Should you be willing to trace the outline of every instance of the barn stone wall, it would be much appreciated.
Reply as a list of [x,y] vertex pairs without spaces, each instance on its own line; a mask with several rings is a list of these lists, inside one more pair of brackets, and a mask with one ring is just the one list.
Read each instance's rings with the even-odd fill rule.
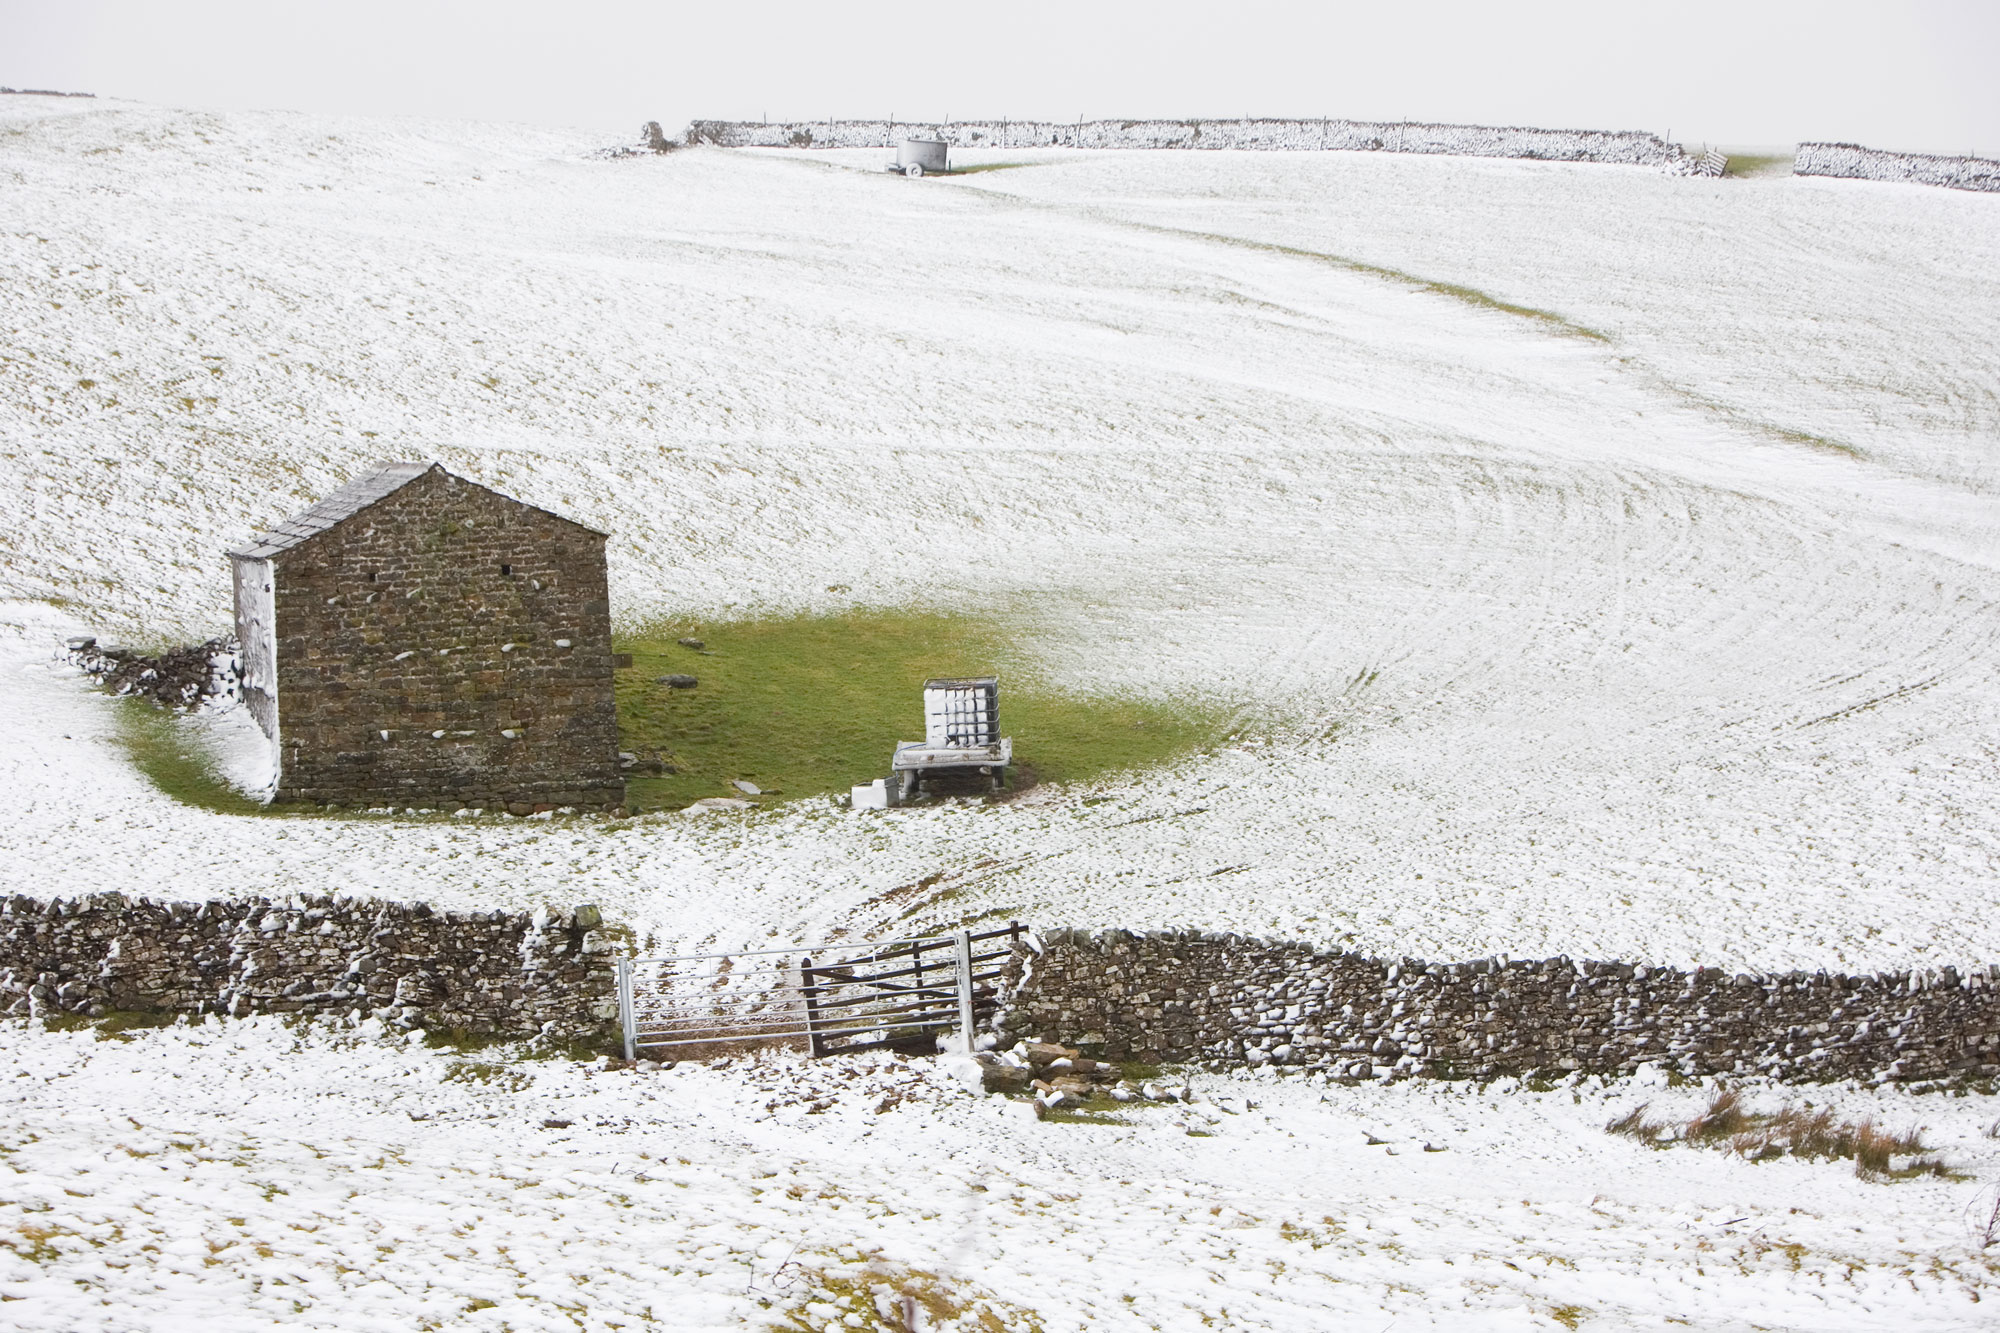
[[1794,174],[1804,176],[1827,176],[1879,181],[1914,183],[1977,191],[2000,191],[2000,161],[1968,156],[1945,156],[1887,152],[1844,143],[1800,143],[1795,156]]
[[1039,952],[1022,946],[1012,960],[1011,997],[996,1024],[1005,1043],[1026,1036],[1079,1044],[1112,1058],[1290,1066],[1355,1076],[1520,1074],[1567,1071],[1619,1074],[1655,1061],[1694,1074],[1759,1074],[1782,1079],[1920,1079],[2000,1073],[2000,969],[1846,976],[1821,973],[1743,974],[1561,959],[1448,963],[1380,959],[1297,944],[1197,932],[1058,931],[1043,932]]
[[777,123],[694,120],[684,133],[687,143],[734,147],[889,148],[908,138],[935,138],[962,148],[1010,148],[1320,150],[1373,151],[1632,164],[1677,171],[1689,169],[1691,162],[1679,146],[1640,131],[1592,131],[1324,119],[1252,119],[1204,120],[1103,120],[1070,122],[966,121],[944,124],[879,120],[832,120]]
[[257,898],[199,903],[162,903],[107,893],[65,901],[0,896],[0,1012],[16,1015],[127,1012],[243,1015],[257,1013],[346,1014],[361,1011],[409,1027],[460,1029],[479,1034],[546,1035],[567,1040],[602,1040],[617,1031],[615,974],[610,943],[599,929],[594,907],[561,914],[457,913],[414,904],[305,895],[288,901]]
[[562,807],[606,809],[622,805],[604,536],[440,470],[425,473],[369,507],[273,558],[279,801],[506,808],[522,814]]

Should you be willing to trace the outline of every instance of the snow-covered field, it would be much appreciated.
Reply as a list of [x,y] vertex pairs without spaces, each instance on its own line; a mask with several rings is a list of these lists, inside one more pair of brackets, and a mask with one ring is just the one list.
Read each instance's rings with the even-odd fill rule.
[[[1692,1115],[1705,1093],[1583,1081],[1549,1091],[1443,1084],[1348,1088],[1300,1079],[1196,1077],[1194,1103],[1131,1108],[1121,1124],[1038,1123],[1019,1102],[973,1099],[927,1062],[850,1055],[641,1072],[436,1051],[321,1023],[303,1031],[260,1019],[156,1031],[125,1044],[73,1034],[19,1034],[17,1066],[0,1087],[0,1288],[11,1329],[514,1329],[896,1328],[901,1294],[938,1300],[916,1325],[928,1329],[1556,1329],[1966,1329],[1989,1326],[2000,1263],[1978,1251],[1967,1182],[1865,1184],[1844,1164],[1745,1161],[1697,1148],[1646,1149],[1601,1128],[1640,1101]],[[1805,1096],[1846,1116],[1925,1123],[1954,1160],[1991,1176],[2000,1164],[1988,1100],[1815,1088]]]
[[[1046,925],[1206,926],[1434,957],[1556,953],[1754,967],[1985,964],[2000,956],[1993,873],[2000,801],[2000,202],[1956,192],[1818,179],[1700,180],[1616,167],[1338,154],[1020,153],[1029,166],[915,183],[870,170],[885,154],[696,151],[608,161],[585,139],[511,127],[255,115],[0,96],[0,785],[0,887],[29,891],[121,887],[181,896],[315,889],[495,905],[595,900],[662,942],[785,940],[1002,913]],[[985,806],[858,814],[806,802],[752,813],[614,821],[239,819],[178,807],[123,764],[110,706],[51,658],[65,631],[158,641],[206,637],[228,621],[224,548],[384,456],[423,457],[608,530],[618,616],[966,602],[1014,616],[1034,657],[1075,689],[1195,693],[1238,708],[1246,740],[1157,775]],[[1603,1139],[1604,1099],[1386,1089],[1323,1112],[1285,1092],[1241,1151],[1204,1138],[1083,1153],[975,1103],[867,1118],[877,1137],[818,1170],[903,1215],[937,1188],[880,1166],[991,1147],[995,1170],[1075,1176],[1059,1221],[997,1231],[1000,1260],[913,1236],[898,1253],[1067,1325],[1325,1327],[1361,1309],[1402,1325],[1510,1322],[1569,1303],[1719,1327],[1976,1323],[1944,1278],[1860,1283],[1674,1260],[1796,1170],[1809,1253],[1973,1276],[1954,1202],[1976,1183],[1859,1187],[1836,1169],[1751,1167]],[[452,1262],[455,1190],[525,1201],[490,1168],[607,1173],[624,1150],[370,1110],[397,1095],[452,1116],[478,1099],[380,1052],[243,1036],[271,1061],[240,1121],[215,1028],[110,1043],[16,1030],[6,1037],[35,1093],[15,1168],[104,1161],[122,1114],[221,1149],[263,1124],[300,1189],[344,1200],[352,1167],[395,1146],[415,1162],[385,1208],[345,1202],[325,1224],[356,1245],[368,1225],[405,1229],[409,1265],[296,1262],[375,1296],[296,1295],[329,1323],[408,1326],[418,1284],[465,1265],[517,1296],[493,1250]],[[753,1094],[722,1072],[644,1086],[544,1065],[548,1095],[633,1108],[625,1145],[698,1161],[716,1226],[806,1227],[732,1157],[719,1107]],[[1176,1220],[1234,1171],[1247,1182],[1226,1204],[1274,1228],[1305,1189],[1396,1238],[1267,1252],[1288,1266],[1254,1301],[1203,1283],[1235,1240]],[[1320,1116],[1364,1111],[1456,1117],[1513,1143],[1490,1170],[1419,1152],[1383,1174],[1319,1143]],[[670,1199],[632,1194],[661,1239],[619,1231],[612,1249],[690,1270],[708,1240]],[[1597,1298],[1466,1261],[1547,1231]],[[495,1229],[610,1243],[550,1195],[531,1210],[488,1205]],[[1123,1295],[1124,1253],[1174,1244],[1130,1305],[1052,1283]],[[1926,1099],[1914,1114],[1966,1141],[1989,1105]],[[688,1321],[739,1319],[745,1275],[732,1288]],[[254,1216],[204,1191],[184,1206],[201,1217]],[[1631,1212],[1592,1240],[1594,1192]],[[322,1160],[303,1148],[308,1102],[326,1117]],[[1071,1265],[1101,1252],[1117,1280],[1087,1283]],[[266,1208],[262,1245],[305,1244]],[[1379,1287],[1324,1282],[1352,1258]],[[159,1257],[123,1272],[176,1287]],[[43,1269],[65,1283],[97,1258]]]

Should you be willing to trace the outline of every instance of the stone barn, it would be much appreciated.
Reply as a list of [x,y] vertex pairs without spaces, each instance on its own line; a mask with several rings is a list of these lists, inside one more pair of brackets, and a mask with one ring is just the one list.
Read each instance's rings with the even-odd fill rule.
[[604,534],[494,491],[431,464],[395,462],[380,465],[231,553],[245,702],[277,750],[277,801],[407,806],[506,808],[518,813],[558,807],[605,809],[622,805]]

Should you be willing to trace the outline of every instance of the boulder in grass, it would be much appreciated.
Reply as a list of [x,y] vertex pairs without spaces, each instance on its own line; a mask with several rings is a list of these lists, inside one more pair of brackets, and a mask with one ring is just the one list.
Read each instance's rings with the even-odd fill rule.
[[691,675],[674,673],[660,676],[656,678],[656,683],[662,684],[674,689],[695,689],[698,685],[698,678]]
[[[1024,1041],[1014,1046],[1014,1052],[1038,1070],[1046,1069],[1057,1065],[1057,1061],[1073,1061],[1081,1054],[1076,1050],[1051,1043]],[[1066,1064],[1059,1067],[1067,1068]]]
[[996,1063],[980,1065],[982,1090],[989,1093],[1016,1094],[1027,1091],[1030,1087],[1031,1073],[1024,1067]]
[[1006,1063],[988,1052],[980,1052],[973,1056],[954,1054],[946,1057],[945,1066],[952,1076],[970,1091],[981,1093],[1016,1094],[1030,1090],[1032,1076],[1030,1070],[1024,1066]]

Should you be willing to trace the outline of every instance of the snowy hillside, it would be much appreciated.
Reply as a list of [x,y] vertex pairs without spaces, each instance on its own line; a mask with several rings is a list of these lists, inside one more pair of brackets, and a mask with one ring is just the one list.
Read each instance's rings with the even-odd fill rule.
[[[0,887],[35,894],[117,888],[181,897],[315,890],[495,906],[594,901],[660,942],[789,941],[1008,915],[1043,925],[1204,926],[1439,959],[1552,953],[1758,968],[1986,964],[2000,957],[1994,871],[2000,824],[2000,200],[1839,180],[1667,178],[1649,169],[1341,154],[1014,153],[1006,170],[912,182],[873,171],[884,154],[706,150],[611,159],[593,141],[519,128],[238,114],[0,96]],[[1622,1083],[1341,1086],[1266,1073],[1195,1078],[1196,1101],[1134,1108],[1124,1123],[1040,1124],[918,1065],[857,1056],[636,1072],[408,1045],[373,1021],[300,1026],[258,1018],[99,1038],[17,1024],[0,1033],[0,1290],[18,1327],[888,1328],[891,1293],[924,1292],[987,1328],[1973,1328],[1995,1294],[1995,1262],[1966,1223],[1995,1185],[1991,1097],[1862,1088],[1752,1089],[1900,1128],[1919,1122],[1961,1178],[1858,1182],[1850,1166],[1646,1147],[1601,1128],[1645,1100],[1686,1119],[1710,1090]],[[608,530],[618,617],[969,603],[1014,618],[1032,656],[1072,689],[1202,695],[1235,711],[1242,740],[1158,774],[984,804],[860,814],[819,802],[624,821],[220,816],[174,803],[127,764],[112,704],[54,658],[65,632],[187,641],[227,624],[225,548],[383,457],[423,457]]]
[[[610,530],[618,615],[844,605],[974,601],[1021,615],[1032,651],[1075,688],[1198,690],[1224,699],[1263,740],[1085,804],[1053,790],[1022,806],[904,815],[882,849],[878,822],[805,807],[718,827],[667,819],[625,828],[267,824],[179,809],[117,767],[102,703],[42,670],[11,674],[5,765],[34,794],[0,841],[18,876],[54,851],[94,883],[128,883],[169,846],[181,894],[215,885],[425,891],[452,902],[590,896],[668,937],[745,936],[872,924],[876,894],[942,870],[964,910],[1084,923],[1216,925],[1431,956],[1560,952],[1777,966],[1986,961],[2000,940],[1992,903],[2000,506],[1992,492],[2000,221],[1986,198],[1839,181],[1691,181],[1628,168],[1348,155],[1040,153],[1045,164],[917,183],[869,171],[879,155],[720,152],[602,161],[585,141],[512,128],[202,113],[5,99],[4,567],[18,658],[44,659],[58,626],[157,638],[206,634],[227,621],[223,547],[384,456],[425,456]],[[1477,289],[1528,316],[1354,265]]]

